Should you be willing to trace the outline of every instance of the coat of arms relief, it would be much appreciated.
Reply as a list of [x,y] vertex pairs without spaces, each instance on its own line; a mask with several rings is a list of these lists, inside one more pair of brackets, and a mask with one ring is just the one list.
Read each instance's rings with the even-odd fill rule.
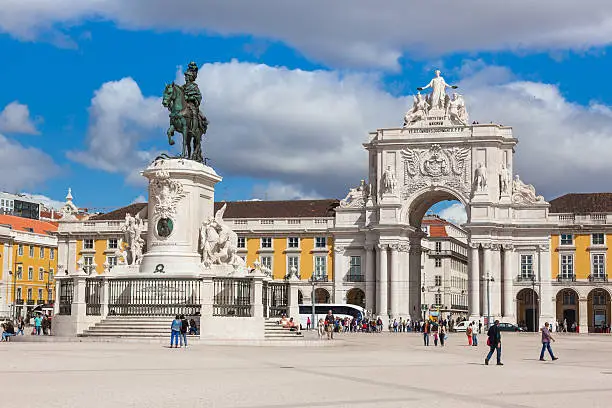
[[467,147],[457,147],[443,148],[438,144],[434,144],[428,149],[404,149],[400,152],[404,163],[404,182],[402,193],[404,200],[419,189],[432,186],[446,186],[468,196],[471,190],[470,174],[471,170],[471,149]]

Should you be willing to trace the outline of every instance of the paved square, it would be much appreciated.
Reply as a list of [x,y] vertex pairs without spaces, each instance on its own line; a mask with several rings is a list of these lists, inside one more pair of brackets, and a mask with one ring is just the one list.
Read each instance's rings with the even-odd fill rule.
[[451,407],[609,407],[612,399],[612,338],[608,336],[592,336],[560,335],[553,347],[560,361],[539,363],[540,338],[530,334],[506,334],[503,339],[503,367],[482,365],[486,349],[484,335],[478,348],[465,346],[465,335],[452,333],[446,348],[423,347],[420,334],[383,334],[379,335],[358,334],[340,335],[338,347],[255,347],[195,345],[187,349],[169,349],[158,344],[122,343],[36,343],[22,342],[0,343],[1,375],[5,406],[17,404],[21,407],[246,407],[250,408],[301,407],[411,407],[418,406]]

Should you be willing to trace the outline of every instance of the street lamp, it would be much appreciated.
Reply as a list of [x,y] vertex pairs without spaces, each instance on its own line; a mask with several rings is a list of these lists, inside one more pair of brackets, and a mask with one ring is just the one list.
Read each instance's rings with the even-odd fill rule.
[[490,326],[491,314],[490,291],[490,282],[494,282],[494,279],[490,273],[488,271],[486,275],[482,277],[482,279],[487,281],[487,325],[486,323],[487,330]]
[[535,297],[536,291],[535,293],[536,280],[535,275],[531,274],[530,278],[532,286],[532,291],[531,296],[532,294],[532,311],[533,319],[532,323],[533,327],[533,331],[536,332],[537,325],[536,324],[536,312]]
[[315,325],[316,323],[318,328],[318,323],[319,322],[315,323],[315,286],[318,279],[317,278],[314,271],[313,272],[309,280],[311,284],[311,302],[312,324],[311,326],[314,330]]
[[425,323],[425,314],[428,308],[426,303],[423,303],[424,299],[424,295],[425,289],[424,284],[421,288],[422,294],[422,302],[421,307],[423,315],[423,323]]

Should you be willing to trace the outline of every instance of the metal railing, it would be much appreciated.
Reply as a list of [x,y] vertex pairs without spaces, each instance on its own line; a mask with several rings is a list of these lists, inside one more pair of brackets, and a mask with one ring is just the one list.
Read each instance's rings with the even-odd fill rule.
[[532,282],[530,281],[534,280],[535,276],[534,274],[531,274],[527,275],[518,275],[516,279],[517,281],[518,282]]
[[201,304],[200,296],[201,280],[197,279],[138,278],[118,279],[109,280],[109,315],[130,316],[170,316],[179,315],[194,316],[200,314]]
[[85,294],[86,310],[86,315],[97,316],[101,316],[101,307],[102,299],[103,283],[101,279],[91,278],[86,280]]
[[588,278],[589,282],[608,282],[608,278],[607,274],[603,274],[605,275],[589,275]]
[[35,301],[36,300],[30,299],[27,300],[27,305],[34,305],[36,304]]
[[346,276],[346,281],[349,282],[365,282],[365,276],[362,274],[350,274]]
[[262,286],[262,296],[263,314],[264,318],[268,318],[269,316],[269,286],[268,281],[263,281]]
[[251,292],[251,280],[247,278],[213,278],[213,288],[214,292],[213,305],[213,316],[252,317]]
[[283,314],[288,315],[288,291],[289,287],[286,282],[269,282],[268,286],[269,312],[268,317],[279,317],[283,315]]
[[59,315],[71,315],[72,304],[74,291],[73,286],[73,281],[70,279],[63,279],[60,283],[59,306]]
[[564,275],[558,275],[557,278],[557,282],[575,282],[576,280],[576,276],[575,274],[573,275],[568,275],[562,276]]

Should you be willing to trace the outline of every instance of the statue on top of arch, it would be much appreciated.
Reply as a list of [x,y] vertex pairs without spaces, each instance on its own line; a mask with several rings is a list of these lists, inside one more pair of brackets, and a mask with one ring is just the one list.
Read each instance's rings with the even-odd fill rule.
[[[413,107],[405,114],[403,128],[410,127],[433,126],[467,126],[468,122],[468,115],[463,96],[457,93],[450,95],[446,92],[446,88],[457,89],[457,86],[447,84],[441,74],[440,70],[435,70],[435,76],[426,86],[417,88],[417,94],[413,100]],[[419,92],[431,88],[432,91],[425,97]]]

